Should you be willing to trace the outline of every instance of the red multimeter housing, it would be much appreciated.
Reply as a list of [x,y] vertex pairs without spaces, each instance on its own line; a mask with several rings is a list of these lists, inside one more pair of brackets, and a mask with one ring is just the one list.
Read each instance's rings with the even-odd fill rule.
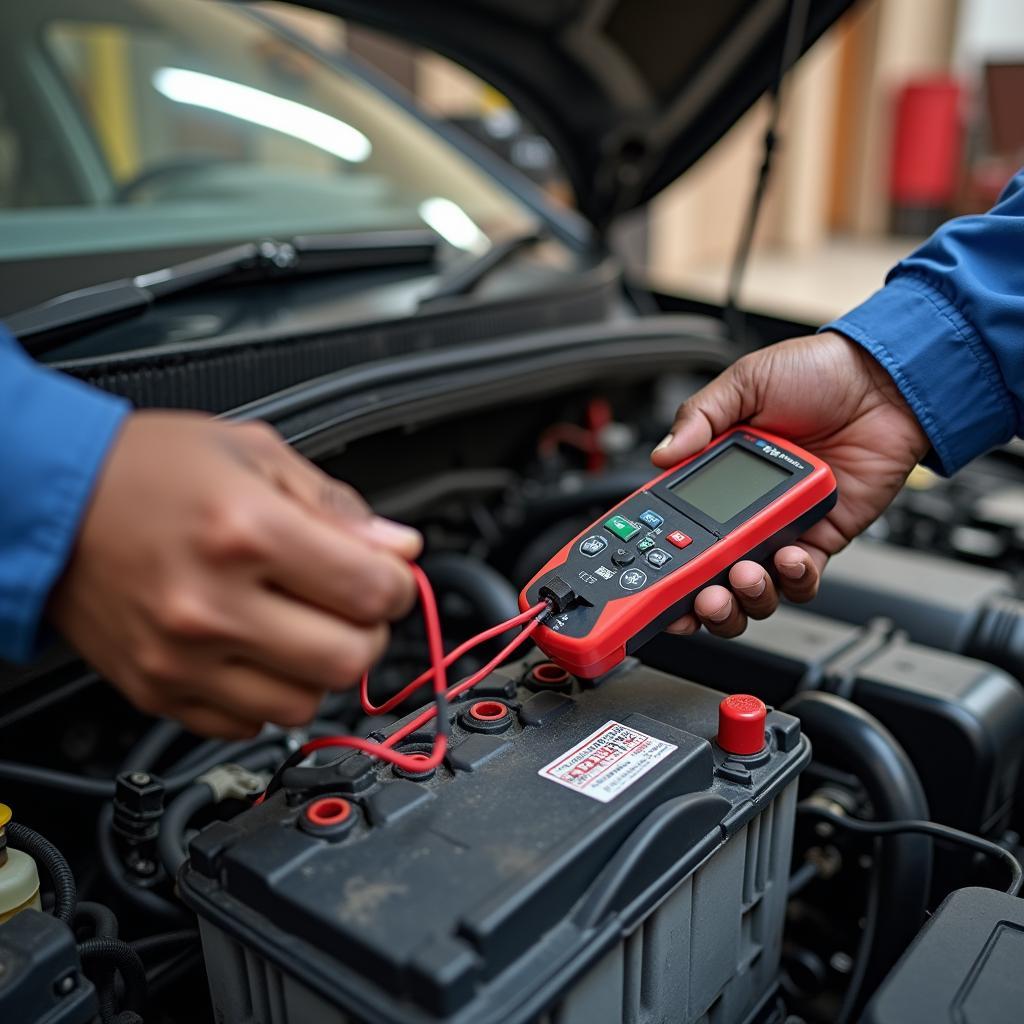
[[827,464],[781,438],[747,427],[738,427],[716,438],[707,448],[659,476],[629,496],[560,550],[523,589],[519,603],[524,611],[546,596],[574,594],[532,634],[536,643],[552,660],[579,677],[592,678],[607,672],[691,608],[696,591],[711,583],[726,583],[730,567],[747,557],[764,563],[781,547],[793,542],[834,506],[837,496],[836,480]]

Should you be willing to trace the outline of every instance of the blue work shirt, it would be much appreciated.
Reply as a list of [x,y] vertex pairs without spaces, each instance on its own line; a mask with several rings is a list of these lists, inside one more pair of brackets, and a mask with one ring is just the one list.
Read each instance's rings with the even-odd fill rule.
[[34,651],[46,600],[66,563],[104,459],[129,408],[129,403],[33,362],[0,325],[0,570],[0,658],[25,661]]
[[1024,170],[1014,177],[988,214],[960,217],[947,223],[889,273],[884,287],[861,305],[821,329],[838,331],[866,348],[891,375],[928,436],[934,452],[928,463],[950,475],[976,456],[1022,433],[1024,402]]

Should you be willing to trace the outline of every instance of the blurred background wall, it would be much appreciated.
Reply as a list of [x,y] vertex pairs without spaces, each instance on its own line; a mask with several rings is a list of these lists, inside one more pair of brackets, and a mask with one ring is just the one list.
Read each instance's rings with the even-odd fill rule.
[[[810,322],[823,322],[861,300],[882,283],[886,270],[947,216],[987,209],[1024,159],[1024,0],[863,0],[802,59],[787,86],[780,148],[744,285],[743,302],[756,310]],[[768,106],[763,99],[689,172],[660,196],[626,234],[629,264],[661,288],[720,303],[760,156]],[[454,121],[518,164],[561,202],[573,202],[551,151],[496,91],[447,60],[351,24],[275,2],[265,7],[328,50],[346,49],[374,65],[438,115]]]

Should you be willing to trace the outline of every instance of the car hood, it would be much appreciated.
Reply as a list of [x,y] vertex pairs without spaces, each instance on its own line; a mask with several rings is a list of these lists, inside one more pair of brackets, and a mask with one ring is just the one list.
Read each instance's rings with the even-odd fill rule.
[[[301,0],[305,5],[338,14],[443,53],[498,88],[553,143],[575,190],[580,211],[597,227],[605,227],[618,214],[645,203],[689,167],[714,144],[773,81],[780,59],[790,0],[420,0]],[[802,53],[855,0],[811,0]]]

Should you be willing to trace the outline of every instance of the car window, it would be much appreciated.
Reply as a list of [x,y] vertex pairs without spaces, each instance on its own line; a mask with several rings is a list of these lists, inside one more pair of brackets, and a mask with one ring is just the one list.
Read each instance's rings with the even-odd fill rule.
[[532,228],[535,214],[461,153],[352,69],[324,62],[244,10],[209,0],[39,0],[30,5],[9,5],[0,18],[0,220],[0,260],[225,242],[262,236],[433,226],[458,247],[481,252],[495,238]]

